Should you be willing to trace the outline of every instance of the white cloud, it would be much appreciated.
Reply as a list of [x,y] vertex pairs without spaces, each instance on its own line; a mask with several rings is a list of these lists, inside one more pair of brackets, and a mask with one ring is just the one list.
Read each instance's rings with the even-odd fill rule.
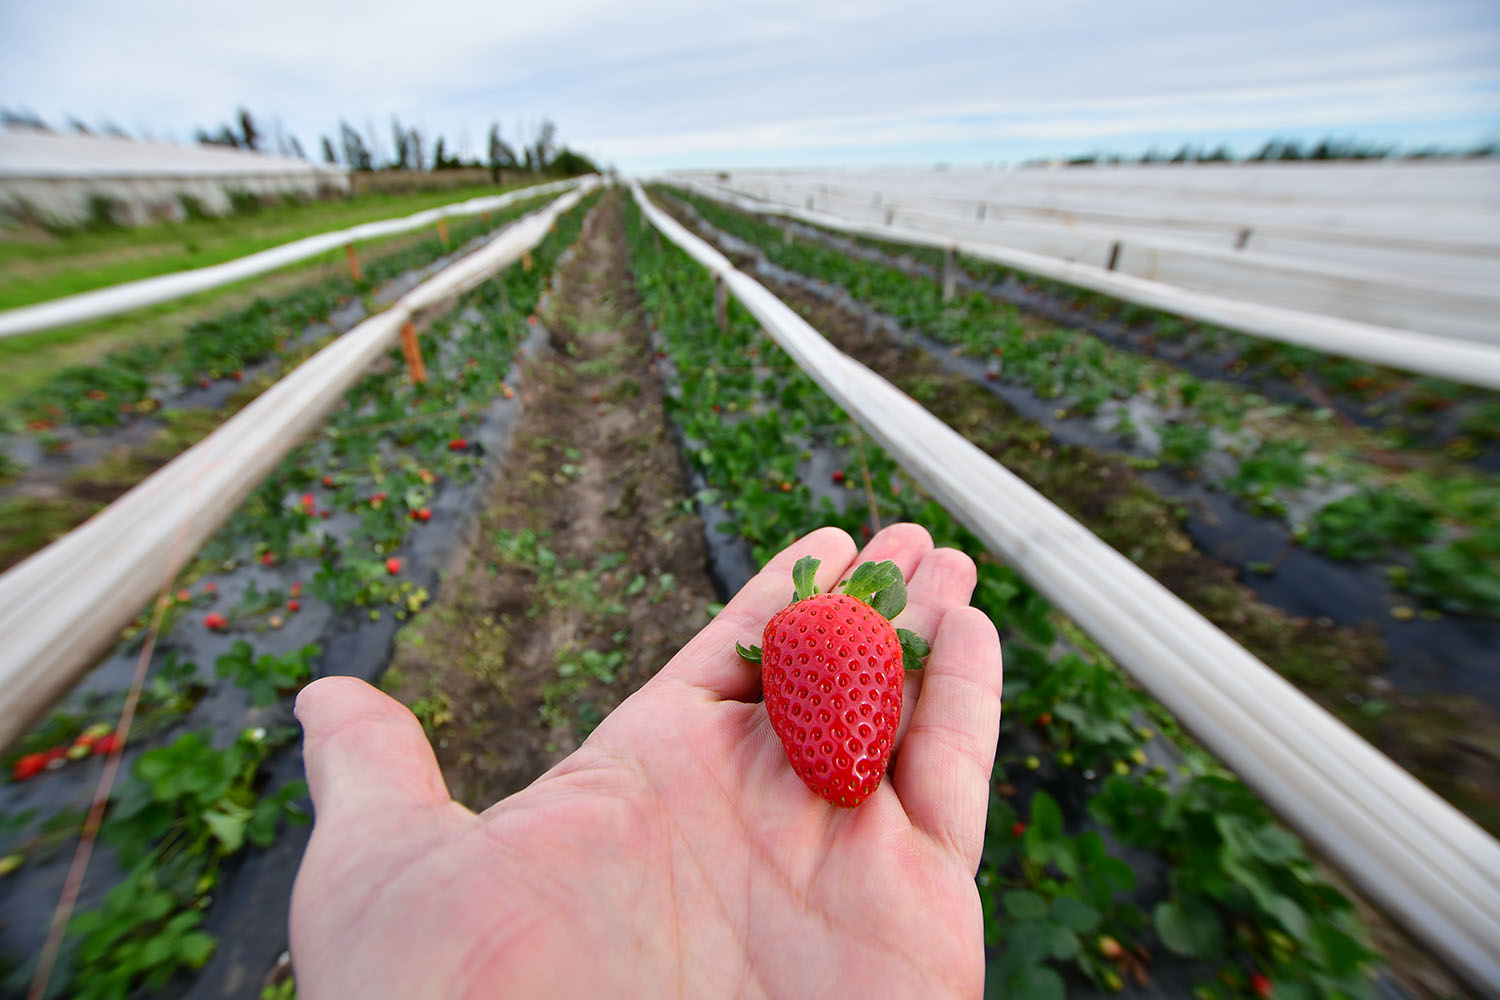
[[149,0],[75,0],[67,4],[0,4],[0,104],[26,105],[55,120],[68,113],[186,137],[194,125],[214,125],[243,103],[263,118],[278,117],[310,147],[342,117],[385,138],[391,114],[476,150],[491,119],[513,135],[550,115],[568,140],[625,166],[818,155],[945,155],[944,145],[984,159],[1014,155],[1019,141],[1108,145],[1117,138],[1319,128],[1346,133],[1372,128],[1469,138],[1500,119],[1500,7],[1485,1],[1344,0],[1202,4],[1200,0],[1164,0],[1108,5],[1082,0],[998,3],[963,0],[918,6],[888,0],[706,4],[677,0],[638,6],[587,0],[477,5],[457,0],[367,0],[356,8],[272,0],[252,8]]

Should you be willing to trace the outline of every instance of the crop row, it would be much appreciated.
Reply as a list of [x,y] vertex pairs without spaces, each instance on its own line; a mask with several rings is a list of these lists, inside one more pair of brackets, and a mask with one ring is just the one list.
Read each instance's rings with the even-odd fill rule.
[[[633,205],[626,210],[632,268],[644,307],[678,380],[668,408],[687,441],[688,458],[713,491],[706,499],[730,514],[724,529],[741,537],[762,560],[814,525],[836,524],[856,534],[869,531],[868,517],[926,524],[936,541],[975,553],[980,577],[974,600],[1006,634],[1005,716],[979,881],[986,917],[990,988],[1006,996],[1055,998],[1080,977],[1111,991],[1149,976],[1146,963],[1165,950],[1190,961],[1198,996],[1355,996],[1368,994],[1374,957],[1350,903],[1316,871],[1302,846],[1246,787],[1176,730],[1172,720],[1011,570],[981,551],[976,541],[900,472],[737,306],[731,306],[727,333],[716,330],[711,277],[684,254],[654,238]],[[1149,891],[1137,879],[1154,865],[1166,869],[1164,884]]]
[[[42,433],[59,426],[106,427],[123,424],[160,406],[160,397],[194,384],[202,385],[229,377],[282,350],[311,323],[325,319],[336,304],[367,293],[400,274],[426,265],[451,252],[451,246],[434,235],[365,262],[359,282],[344,272],[280,296],[258,300],[247,306],[195,323],[177,343],[143,344],[113,352],[97,362],[68,367],[19,400],[12,418]],[[462,219],[451,227],[450,240],[459,246],[545,204],[551,197],[543,195],[513,204],[487,216]]]
[[[305,787],[296,779],[271,787],[270,773],[299,773],[275,752],[295,738],[287,698],[318,672],[342,672],[351,664],[323,662],[323,650],[296,636],[338,636],[381,618],[403,620],[418,612],[430,597],[409,566],[450,487],[472,481],[485,459],[473,435],[485,410],[514,395],[505,381],[515,347],[527,337],[550,269],[560,252],[576,239],[588,203],[566,214],[532,255],[533,267],[514,266],[468,294],[425,335],[427,382],[413,384],[397,350],[352,389],[322,431],[292,452],[199,552],[174,591],[127,628],[118,655],[128,655],[154,634],[154,652],[128,754],[128,776],[113,792],[100,835],[117,865],[114,886],[73,918],[57,975],[68,995],[95,1000],[123,998],[205,965],[217,944],[201,923],[215,895],[235,895],[230,858],[273,841],[282,820],[306,818]],[[9,804],[43,803],[50,782],[66,800],[86,771],[68,763],[91,755],[121,709],[124,692],[106,690],[74,696],[7,755]],[[72,803],[46,813],[38,807],[7,814],[3,825],[5,878],[58,864],[60,849],[74,843],[83,817]],[[235,733],[191,727],[196,706],[214,706],[208,717],[264,719]],[[22,986],[31,969],[16,961],[10,985]],[[212,660],[216,685],[188,656]],[[236,698],[247,707],[227,717],[223,704]]]
[[697,196],[681,196],[715,227],[759,248],[775,264],[846,290],[854,299],[967,355],[989,359],[988,377],[1028,387],[1037,397],[1055,402],[1059,419],[1076,415],[1109,428],[1153,460],[1236,495],[1253,511],[1284,519],[1298,542],[1337,560],[1386,564],[1390,581],[1424,601],[1430,610],[1500,617],[1500,479],[1444,458],[1398,473],[1369,461],[1359,435],[1332,423],[1326,410],[1310,415],[1230,383],[1197,377],[1175,366],[1116,347],[1073,330],[1024,322],[1017,308],[976,291],[944,304],[939,286],[930,279],[803,240],[785,243],[781,230]]
[[[1438,446],[1454,457],[1467,459],[1500,446],[1500,399],[1495,392],[1428,376],[1417,376],[1362,361],[1236,332],[959,253],[955,259],[961,275],[986,292],[1035,306],[1069,326],[1085,323],[1148,354],[1169,356],[1215,378],[1251,386],[1304,406],[1335,408],[1378,432],[1381,447],[1395,451]],[[892,243],[796,223],[797,232],[815,233],[830,244],[873,252],[891,263],[935,277],[945,267],[945,254],[936,248]]]

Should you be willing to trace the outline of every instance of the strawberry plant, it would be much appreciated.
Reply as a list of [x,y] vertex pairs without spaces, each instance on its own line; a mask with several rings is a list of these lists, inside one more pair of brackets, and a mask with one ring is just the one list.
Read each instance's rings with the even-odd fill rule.
[[230,678],[235,684],[248,692],[253,706],[262,707],[270,705],[281,695],[299,689],[311,674],[311,661],[322,652],[318,645],[310,645],[282,654],[263,653],[257,656],[251,644],[243,640],[237,640],[228,652],[215,661],[216,676]]
[[100,837],[115,849],[128,874],[96,907],[77,913],[69,926],[62,978],[71,982],[69,995],[99,1000],[124,1000],[141,987],[158,988],[178,970],[200,968],[216,947],[213,937],[200,929],[203,907],[217,884],[221,861],[247,844],[268,846],[282,820],[305,821],[307,817],[297,802],[307,794],[304,783],[293,782],[264,797],[258,791],[260,767],[270,751],[294,738],[295,731],[247,730],[224,749],[214,749],[209,732],[186,732],[172,744],[143,753],[133,764],[130,780],[116,788]]
[[[1287,410],[1231,382],[1201,378],[1071,329],[1019,323],[1017,307],[975,292],[943,304],[935,276],[943,255],[930,249],[889,246],[832,235],[825,242],[801,239],[787,245],[779,228],[696,195],[673,191],[674,198],[721,231],[756,247],[775,265],[847,291],[854,300],[963,353],[989,358],[988,376],[1028,387],[1039,398],[1059,401],[1059,413],[1106,414],[1114,402],[1113,430],[1138,453],[1155,437],[1160,441],[1159,457],[1168,464],[1199,473],[1215,446],[1215,430],[1240,441],[1225,454],[1234,470],[1212,484],[1244,498],[1255,513],[1287,519],[1292,509],[1306,506],[1311,486],[1347,482],[1361,490],[1382,490],[1386,478],[1362,455],[1313,454],[1303,441],[1305,421],[1291,421]],[[1409,380],[1370,366],[1232,333],[1177,326],[1159,333],[1233,352],[1236,372],[1274,371],[1279,378],[1296,380],[1315,370],[1319,380],[1364,400],[1380,398],[1409,381],[1412,399],[1429,399],[1438,411],[1461,396],[1478,427],[1493,398],[1437,380]],[[1484,596],[1489,588],[1468,589],[1452,572],[1464,558],[1458,551],[1441,556],[1427,549],[1422,585],[1414,593],[1434,606],[1500,616]],[[1095,310],[1119,306],[1103,296],[1024,276],[1024,281]],[[1475,536],[1496,519],[1435,505],[1434,514]],[[995,281],[1019,277],[989,264],[963,259],[969,273]],[[1334,558],[1361,559],[1355,547],[1334,543],[1321,550]],[[1148,400],[1160,417],[1118,405],[1133,398]],[[894,253],[925,263],[927,271],[915,273],[891,258]],[[1462,459],[1470,447],[1466,438],[1450,441],[1449,455]],[[1310,415],[1315,422],[1332,416],[1321,408]],[[1306,403],[1309,397],[1298,387],[1294,395]],[[1338,521],[1346,511],[1333,511],[1328,519]],[[1294,493],[1303,504],[1287,503]]]
[[1326,552],[1340,559],[1363,560],[1389,557],[1392,550],[1413,547],[1429,540],[1437,533],[1438,525],[1430,509],[1407,495],[1392,489],[1367,488],[1356,494],[1328,504],[1315,513],[1302,540],[1308,547]]

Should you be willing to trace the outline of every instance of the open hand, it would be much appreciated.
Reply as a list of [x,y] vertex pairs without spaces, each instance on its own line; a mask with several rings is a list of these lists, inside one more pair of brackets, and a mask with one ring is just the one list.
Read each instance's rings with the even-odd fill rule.
[[[978,997],[983,985],[982,915],[973,877],[979,862],[1000,713],[1001,661],[996,631],[983,614],[967,606],[976,579],[972,561],[953,549],[935,549],[925,529],[907,523],[882,530],[860,554],[845,532],[821,528],[781,552],[656,676],[609,715],[577,751],[526,788],[478,815],[451,800],[421,727],[408,710],[359,680],[332,676],[310,685],[296,702],[317,823],[295,885],[291,916],[292,952],[300,997],[308,998],[655,997]],[[926,669],[909,674],[892,768],[872,798],[854,810],[832,806],[807,789],[791,768],[759,699],[759,673],[735,654],[735,642],[758,643],[766,621],[791,597],[791,566],[804,554],[821,559],[817,583],[828,590],[862,561],[893,559],[908,581],[909,601],[896,623],[933,640]]]

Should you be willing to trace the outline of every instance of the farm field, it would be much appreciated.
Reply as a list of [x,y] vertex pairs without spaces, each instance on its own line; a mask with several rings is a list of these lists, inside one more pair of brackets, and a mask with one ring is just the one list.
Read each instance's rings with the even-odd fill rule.
[[[366,248],[361,281],[353,281],[341,258],[331,267],[317,264],[295,269],[299,278],[281,276],[256,285],[263,295],[231,306],[240,293],[204,292],[211,305],[166,303],[133,320],[150,338],[129,344],[130,322],[99,321],[90,325],[106,332],[110,349],[88,360],[53,368],[58,355],[28,356],[30,386],[13,397],[0,396],[0,415],[7,432],[0,436],[0,566],[9,566],[77,524],[203,436],[332,339],[412,286],[418,279],[483,243],[488,233],[548,200],[540,195],[486,216],[454,221],[446,245],[433,232],[396,237]],[[17,341],[55,338],[63,330],[0,342],[0,351]]]
[[[1500,481],[1472,451],[1461,458],[1407,430],[1427,410],[1395,411],[1402,420],[1384,431],[1405,442],[1394,462],[1384,440],[1322,411],[1326,395],[1281,403],[1230,377],[1202,377],[1156,358],[1168,334],[1158,333],[1156,351],[1131,350],[1031,317],[979,290],[945,307],[933,277],[901,268],[888,254],[863,260],[803,229],[790,245],[781,230],[694,197],[676,205],[684,220],[715,223],[720,249],[742,260],[844,350],[880,371],[1151,573],[1244,645],[1486,827],[1500,826],[1494,790],[1500,770],[1500,711],[1494,661],[1496,608],[1481,597],[1499,578]],[[1429,522],[1431,532],[1398,525],[1397,509]],[[1478,406],[1495,403],[1471,389],[1459,394]],[[1312,373],[1333,359],[1299,358]],[[1388,386],[1411,381],[1371,369]],[[1286,381],[1273,362],[1260,374]],[[1242,337],[1236,346],[1255,352],[1261,345]]]
[[[12,780],[0,788],[0,993],[24,995],[133,671],[148,670],[121,771],[49,996],[294,996],[284,962],[286,904],[309,813],[290,699],[311,678],[342,672],[373,680],[409,706],[432,741],[451,793],[474,810],[524,786],[567,754],[709,620],[767,558],[813,528],[834,524],[879,550],[884,525],[914,520],[977,562],[976,604],[1000,628],[1005,646],[1005,710],[978,886],[984,908],[988,995],[1044,999],[1068,996],[1320,997],[1455,993],[1430,957],[1385,922],[1071,622],[989,552],[842,412],[736,302],[719,314],[709,273],[651,228],[627,192],[614,189],[571,209],[527,259],[465,295],[421,332],[428,382],[417,386],[393,350],[232,517],[76,691],[3,757]],[[1453,404],[1369,428],[1334,406],[1294,402],[1243,384],[1259,369],[1296,385],[1266,358],[1214,377],[1022,314],[989,291],[1010,278],[970,265],[962,298],[945,306],[924,255],[770,225],[679,192],[655,191],[659,204],[712,240],[831,338],[1004,462],[1490,830],[1500,829],[1500,682],[1477,669],[1500,620],[1500,580],[1490,581],[1497,506],[1493,440],[1475,432],[1458,448],[1417,420],[1470,420],[1494,400],[1456,391]],[[172,346],[71,373],[72,382],[18,402],[21,416],[80,452],[89,427],[126,445],[107,457],[139,478],[161,450],[180,448],[347,325],[321,321],[348,291],[336,281],[226,318],[239,343],[197,326]],[[412,246],[377,273],[410,283],[449,258]],[[127,413],[118,404],[153,399],[166,378],[206,404]],[[1301,358],[1310,378],[1326,385],[1328,359]],[[24,483],[45,454],[12,474]]]
[[425,210],[468,198],[505,193],[523,183],[476,187],[457,192],[450,190],[403,193],[370,193],[348,198],[279,204],[246,203],[244,212],[222,217],[201,216],[177,222],[141,227],[102,226],[93,230],[50,232],[44,230],[0,231],[0,311],[133,280],[220,263],[307,236]]

